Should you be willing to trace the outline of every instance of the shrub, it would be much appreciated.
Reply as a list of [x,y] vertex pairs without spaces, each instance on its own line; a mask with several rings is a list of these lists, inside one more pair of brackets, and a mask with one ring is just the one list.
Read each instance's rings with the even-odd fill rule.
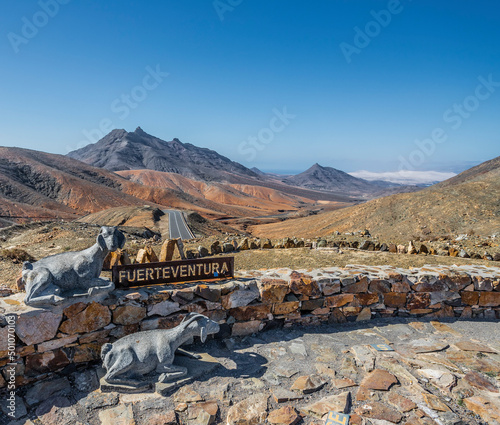
[[36,261],[34,257],[33,257],[28,253],[24,250],[16,248],[12,248],[10,249],[4,249],[0,251],[0,256],[5,258],[9,258],[13,260],[15,263],[20,262],[28,261],[31,262]]

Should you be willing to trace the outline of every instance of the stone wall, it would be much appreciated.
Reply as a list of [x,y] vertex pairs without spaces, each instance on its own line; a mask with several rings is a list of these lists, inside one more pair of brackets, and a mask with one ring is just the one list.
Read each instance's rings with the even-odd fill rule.
[[264,271],[242,272],[239,277],[230,281],[181,285],[162,285],[126,290],[117,290],[104,300],[87,300],[49,311],[25,306],[22,302],[23,293],[0,299],[1,324],[0,331],[0,387],[5,387],[9,365],[7,344],[9,328],[4,316],[15,315],[17,387],[50,377],[56,372],[70,372],[76,366],[99,360],[101,346],[133,332],[159,328],[167,329],[178,325],[186,314],[197,311],[222,324],[218,338],[249,335],[272,327],[289,327],[293,325],[316,325],[326,322],[362,321],[377,317],[472,318],[500,320],[500,268],[483,266],[427,266],[419,269],[405,270],[387,266],[352,266],[302,271],[282,269]]

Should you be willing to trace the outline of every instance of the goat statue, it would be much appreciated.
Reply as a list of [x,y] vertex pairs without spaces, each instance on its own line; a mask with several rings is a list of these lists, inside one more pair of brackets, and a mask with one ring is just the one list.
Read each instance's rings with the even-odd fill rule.
[[177,327],[170,329],[158,329],[139,332],[123,337],[112,344],[107,343],[102,346],[101,353],[103,365],[107,372],[103,380],[110,385],[125,386],[138,388],[144,385],[144,376],[154,371],[159,374],[158,382],[166,382],[179,379],[187,375],[188,371],[186,367],[173,364],[176,350],[182,345],[192,340],[193,336],[199,336],[202,342],[206,341],[207,336],[219,332],[219,325],[205,316],[197,313],[189,313]]
[[22,277],[26,290],[25,304],[32,306],[45,307],[56,305],[61,303],[68,298],[79,296],[91,296],[99,294],[108,293],[114,289],[114,284],[108,280],[99,278],[104,260],[109,253],[123,247],[125,243],[125,235],[115,227],[104,227],[100,229],[96,244],[87,249],[76,252],[66,252],[50,256],[33,263],[27,262],[23,263]]

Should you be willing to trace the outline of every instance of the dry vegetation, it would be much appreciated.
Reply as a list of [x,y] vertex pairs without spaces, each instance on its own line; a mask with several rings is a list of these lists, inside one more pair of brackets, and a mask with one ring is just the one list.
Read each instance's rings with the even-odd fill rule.
[[489,170],[480,169],[475,177],[468,174],[467,181],[458,175],[455,180],[440,184],[418,192],[399,194],[373,200],[366,203],[315,216],[256,226],[250,226],[248,230],[254,235],[262,237],[280,237],[284,235],[294,235],[298,237],[314,237],[330,235],[338,231],[342,233],[365,229],[369,229],[372,235],[398,240],[407,240],[418,237],[430,238],[447,234],[455,235],[465,233],[472,229],[476,234],[485,236],[500,232],[500,167]]
[[[235,257],[235,270],[246,270],[288,267],[294,269],[304,269],[352,264],[376,265],[387,264],[404,268],[419,267],[425,264],[483,264],[496,267],[498,262],[437,256],[394,254],[383,252],[372,252],[356,250],[348,248],[334,249],[324,249],[295,248],[289,249],[255,250],[232,253]],[[38,259],[61,252],[81,250],[94,244],[100,225],[75,222],[58,223],[52,222],[45,222],[7,228],[0,230],[0,283],[15,288],[15,282],[20,273],[23,261]],[[122,227],[127,239],[125,247],[132,259],[147,243],[152,245],[155,251],[159,254],[162,242],[160,238],[148,238],[143,227]],[[458,245],[481,252],[487,250],[492,254],[500,251],[497,243],[491,240],[487,241],[477,237],[462,242]],[[242,239],[234,233],[230,236],[218,234],[186,242],[185,249],[197,250],[200,245],[208,248],[215,240]],[[340,241],[362,241],[367,239],[359,236],[351,236],[339,235],[333,239]],[[439,241],[430,243],[437,247],[449,245],[450,241]],[[104,277],[110,277],[109,272],[105,272]]]

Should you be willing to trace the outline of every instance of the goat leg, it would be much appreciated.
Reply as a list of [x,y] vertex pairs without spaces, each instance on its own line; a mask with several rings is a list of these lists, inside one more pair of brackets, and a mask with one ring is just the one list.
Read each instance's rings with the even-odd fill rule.
[[104,293],[111,292],[115,287],[114,283],[104,279],[96,279],[91,282],[96,286],[89,287],[88,291],[88,295],[91,296],[96,295],[100,293]]
[[180,355],[193,359],[201,359],[202,357],[201,355],[187,351],[187,350],[180,348],[177,349],[176,354]]
[[168,365],[164,364],[159,364],[156,369],[157,372],[162,372],[158,380],[158,381],[163,383],[177,379],[186,376],[188,371],[186,367],[169,364]]

